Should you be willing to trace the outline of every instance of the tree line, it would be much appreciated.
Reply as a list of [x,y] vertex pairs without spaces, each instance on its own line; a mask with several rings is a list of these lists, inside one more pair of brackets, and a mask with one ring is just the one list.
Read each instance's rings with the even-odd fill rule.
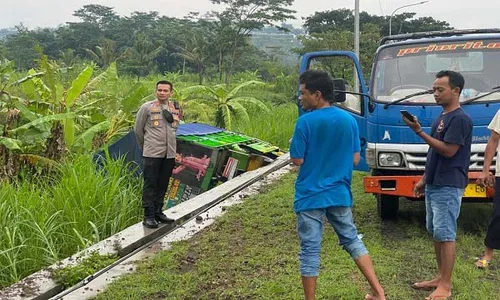
[[[294,0],[210,0],[213,4],[224,4],[224,10],[203,15],[192,13],[182,19],[160,16],[158,12],[134,12],[127,16],[120,16],[110,7],[95,4],[85,5],[73,13],[79,20],[54,28],[39,28],[31,30],[22,25],[16,26],[16,32],[0,41],[0,57],[14,61],[18,71],[36,68],[41,49],[48,58],[57,62],[62,67],[69,67],[84,60],[91,60],[104,70],[113,62],[118,62],[118,71],[122,74],[130,74],[140,78],[152,73],[181,72],[195,72],[201,85],[205,79],[229,84],[231,75],[237,72],[260,69],[260,75],[269,81],[284,71],[290,73],[290,68],[286,69],[272,54],[268,54],[251,44],[252,32],[272,27],[285,31],[296,31],[283,23],[294,18],[295,11],[290,9]],[[297,56],[306,52],[321,50],[350,50],[354,48],[353,39],[354,13],[347,8],[318,12],[304,19],[305,35],[299,35],[299,46],[292,50]],[[360,59],[367,75],[380,38],[389,33],[389,17],[373,15],[366,12],[360,12],[361,34]],[[399,33],[451,29],[449,23],[428,17],[415,18],[415,13],[404,13],[393,16],[392,33]],[[261,45],[279,54],[284,47],[279,45],[285,41],[270,40],[267,45]]]
[[4,57],[14,61],[18,70],[26,70],[37,66],[36,60],[41,56],[36,49],[37,44],[51,60],[57,60],[61,66],[70,66],[84,59],[90,59],[104,69],[115,61],[119,62],[119,71],[141,77],[154,73],[161,73],[188,69],[198,73],[200,84],[208,74],[216,74],[219,80],[228,82],[232,73],[257,67],[266,55],[248,43],[251,32],[273,24],[278,24],[293,17],[294,11],[288,8],[294,0],[274,0],[270,1],[256,0],[246,1],[224,0],[209,0],[214,3],[225,5],[225,10],[202,16],[192,12],[184,18],[173,18],[162,16],[157,12],[134,12],[127,16],[120,16],[110,7],[94,4],[86,5],[75,11],[73,15],[78,18],[78,22],[69,22],[56,28],[42,28],[31,30],[22,25],[16,26],[16,33],[5,38],[0,44],[0,58]]

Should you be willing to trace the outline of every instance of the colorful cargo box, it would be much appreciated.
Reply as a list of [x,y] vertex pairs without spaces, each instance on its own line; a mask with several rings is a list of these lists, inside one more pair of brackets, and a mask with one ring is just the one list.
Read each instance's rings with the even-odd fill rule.
[[279,152],[279,148],[268,143],[249,137],[204,124],[192,123],[190,124],[181,124],[177,132],[177,153],[174,170],[172,175],[166,197],[168,207],[174,206],[206,191],[217,185],[243,173],[257,168],[272,161]]

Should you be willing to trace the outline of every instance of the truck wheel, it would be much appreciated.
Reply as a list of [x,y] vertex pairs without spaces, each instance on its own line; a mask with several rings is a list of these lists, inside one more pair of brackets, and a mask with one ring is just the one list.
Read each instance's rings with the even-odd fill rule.
[[377,201],[377,205],[378,213],[379,217],[383,220],[389,220],[396,219],[398,214],[399,208],[399,197],[397,196],[385,195],[376,195]]

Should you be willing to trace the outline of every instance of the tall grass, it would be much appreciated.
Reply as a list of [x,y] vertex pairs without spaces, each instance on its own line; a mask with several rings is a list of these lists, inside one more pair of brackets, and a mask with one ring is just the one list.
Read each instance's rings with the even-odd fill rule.
[[278,146],[283,149],[288,149],[289,145],[289,139],[292,137],[298,113],[297,106],[294,102],[277,106],[271,106],[271,113],[253,112],[249,113],[251,117],[250,119],[250,123],[240,123],[236,125],[236,131],[244,134],[253,137],[266,141]]
[[38,270],[70,255],[139,221],[141,217],[141,206],[140,201],[141,181],[134,177],[122,161],[108,161],[101,170],[97,170],[89,155],[78,155],[62,164],[54,174],[46,177],[21,181],[13,184],[3,183],[0,190],[0,288],[9,285]]

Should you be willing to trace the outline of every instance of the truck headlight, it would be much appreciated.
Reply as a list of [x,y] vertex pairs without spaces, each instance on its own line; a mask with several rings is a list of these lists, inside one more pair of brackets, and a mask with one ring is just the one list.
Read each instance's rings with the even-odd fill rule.
[[380,153],[379,155],[379,159],[378,161],[380,166],[385,167],[398,167],[402,165],[402,157],[400,153]]
[[365,151],[365,158],[366,162],[370,167],[374,167],[376,166],[376,162],[375,149],[369,149],[368,147]]

